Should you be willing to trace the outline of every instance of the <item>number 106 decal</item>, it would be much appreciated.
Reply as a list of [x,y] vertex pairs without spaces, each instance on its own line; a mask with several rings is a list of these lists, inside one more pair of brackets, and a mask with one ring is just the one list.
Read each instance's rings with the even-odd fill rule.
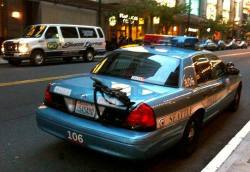
[[82,143],[80,144],[84,143],[83,137],[82,134],[79,134],[75,132],[69,131],[67,131],[68,137],[67,136],[68,139],[73,141],[75,142]]

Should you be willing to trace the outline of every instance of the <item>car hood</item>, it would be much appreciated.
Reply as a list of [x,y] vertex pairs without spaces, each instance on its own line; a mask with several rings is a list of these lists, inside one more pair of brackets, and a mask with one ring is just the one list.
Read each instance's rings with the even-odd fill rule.
[[36,41],[40,38],[14,38],[16,39],[12,39],[4,41],[4,43],[7,42],[22,43],[29,43],[35,41]]
[[[59,94],[76,99],[85,101],[90,102],[94,102],[94,96],[93,80],[90,78],[93,77],[101,81],[105,85],[110,88],[118,88],[122,89],[121,91],[126,93],[130,100],[136,104],[143,102],[147,103],[158,98],[176,93],[183,90],[182,88],[174,88],[170,87],[162,86],[136,81],[100,75],[84,74],[84,75],[64,80],[59,80],[52,84],[50,91]],[[111,98],[105,97],[115,104],[119,105],[119,102]],[[101,100],[104,97],[98,93],[97,97]],[[104,101],[97,102],[101,105]]]

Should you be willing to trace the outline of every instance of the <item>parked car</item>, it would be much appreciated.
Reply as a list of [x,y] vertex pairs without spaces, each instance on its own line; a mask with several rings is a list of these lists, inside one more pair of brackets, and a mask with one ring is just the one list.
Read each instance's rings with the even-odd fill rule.
[[181,36],[178,36],[174,37],[171,41],[172,46],[183,48],[186,48],[195,49],[198,43],[199,43],[199,39],[195,37]]
[[217,46],[218,46],[218,50],[225,50],[226,49],[226,45],[225,41],[221,40],[219,40]]
[[212,53],[205,51],[196,51],[167,46],[153,46],[143,46],[129,47],[113,51],[93,68],[91,72],[80,76],[57,81],[50,83],[46,89],[44,99],[44,104],[40,106],[36,112],[37,126],[43,130],[53,135],[73,143],[108,154],[120,157],[132,159],[144,159],[153,156],[178,143],[178,148],[184,155],[190,155],[196,148],[202,128],[202,125],[214,116],[227,107],[232,111],[236,111],[239,105],[242,85],[241,76],[232,63],[225,64],[222,60]]
[[233,39],[227,44],[226,45],[226,49],[237,49],[238,47],[238,46],[235,39]]
[[197,44],[196,49],[200,50],[204,50],[202,49],[213,51],[218,50],[218,45],[214,42],[212,40],[208,39],[209,40],[201,41],[200,43],[196,44],[196,46]]
[[105,51],[105,37],[103,32],[101,28],[94,26],[76,25],[54,24],[41,24],[39,25],[32,25],[28,27],[20,38],[9,40],[4,41],[1,48],[4,56],[2,57],[6,60],[11,64],[15,65],[19,65],[22,61],[28,59],[35,65],[42,65],[46,59],[58,58],[59,57],[63,58],[66,62],[70,62],[72,59],[72,57],[78,57],[82,56],[88,61],[93,61],[95,53],[100,53]]

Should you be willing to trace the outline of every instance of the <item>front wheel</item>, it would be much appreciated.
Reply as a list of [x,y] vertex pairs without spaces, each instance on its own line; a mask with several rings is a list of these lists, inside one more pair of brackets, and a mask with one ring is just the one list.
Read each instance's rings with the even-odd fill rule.
[[180,152],[183,157],[187,157],[191,155],[195,150],[196,149],[198,144],[201,131],[202,125],[202,123],[198,115],[193,115],[189,120],[185,128],[184,133],[182,139],[180,143],[180,149],[178,149],[182,152]]
[[32,64],[37,66],[42,65],[43,65],[45,61],[44,54],[43,52],[39,50],[36,50],[32,52],[31,57],[31,62]]
[[241,93],[241,86],[239,86],[236,91],[235,96],[234,94],[234,98],[232,102],[229,107],[229,110],[233,112],[236,112],[238,110],[240,101]]
[[86,61],[91,62],[94,60],[94,51],[90,49],[86,51]]

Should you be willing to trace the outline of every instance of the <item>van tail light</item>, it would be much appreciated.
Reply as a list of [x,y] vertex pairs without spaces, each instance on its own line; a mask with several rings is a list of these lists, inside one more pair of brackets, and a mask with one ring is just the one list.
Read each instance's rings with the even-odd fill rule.
[[50,91],[51,85],[52,84],[48,84],[48,85],[45,91],[44,98],[44,103],[47,104],[51,104],[52,102],[52,95]]
[[156,125],[156,123],[153,109],[148,105],[143,103],[144,104],[141,104],[136,108],[132,111],[130,113],[127,119],[127,124],[133,129],[155,129]]

